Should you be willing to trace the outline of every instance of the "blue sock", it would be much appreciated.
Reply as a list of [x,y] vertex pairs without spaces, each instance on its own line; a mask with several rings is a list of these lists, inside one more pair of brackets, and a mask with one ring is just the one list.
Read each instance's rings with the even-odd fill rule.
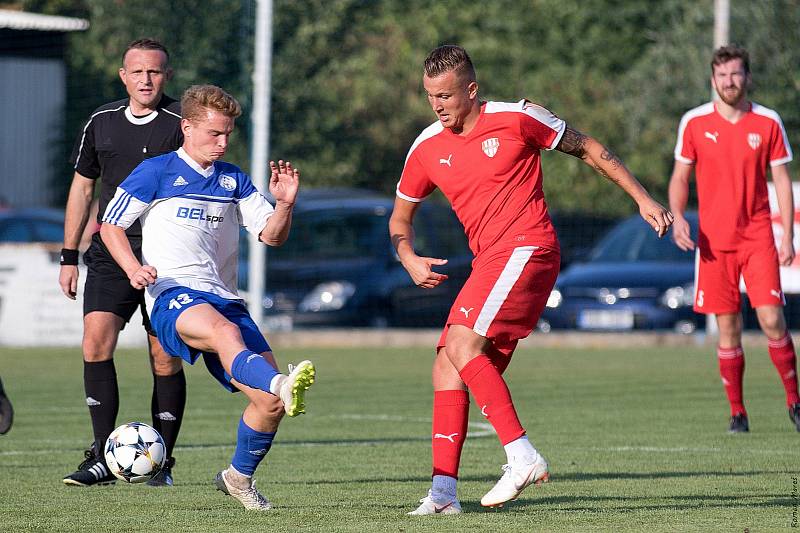
[[269,393],[271,380],[280,373],[272,367],[263,357],[249,350],[244,350],[235,357],[231,366],[231,374],[234,379],[241,383],[250,387],[259,389]]
[[246,476],[252,477],[257,467],[270,449],[276,432],[266,433],[257,431],[249,427],[242,418],[239,424],[237,436],[237,446],[231,462],[236,471]]

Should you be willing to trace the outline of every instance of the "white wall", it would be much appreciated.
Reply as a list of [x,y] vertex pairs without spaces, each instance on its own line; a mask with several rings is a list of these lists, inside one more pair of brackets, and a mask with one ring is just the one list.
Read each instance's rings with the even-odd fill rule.
[[[24,244],[20,245],[0,244],[0,346],[80,346],[82,338],[82,296],[86,273],[85,267],[80,265],[80,282],[77,301],[71,300],[63,295],[58,284],[59,267],[59,250],[52,246],[37,244]],[[141,317],[138,310],[120,336],[119,347],[146,347],[146,337],[141,324]]]

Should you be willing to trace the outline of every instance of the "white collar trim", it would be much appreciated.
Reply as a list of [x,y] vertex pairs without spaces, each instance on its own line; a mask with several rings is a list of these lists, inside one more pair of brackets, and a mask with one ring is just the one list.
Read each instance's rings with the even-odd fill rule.
[[158,116],[158,112],[156,109],[147,115],[142,117],[137,117],[131,112],[130,106],[126,107],[124,112],[126,117],[129,122],[135,125],[142,125],[147,124],[154,120]]
[[188,154],[181,146],[176,152],[179,157],[188,165],[195,171],[203,177],[207,178],[214,174],[215,170],[215,166],[214,163],[206,169],[204,169],[193,159]]

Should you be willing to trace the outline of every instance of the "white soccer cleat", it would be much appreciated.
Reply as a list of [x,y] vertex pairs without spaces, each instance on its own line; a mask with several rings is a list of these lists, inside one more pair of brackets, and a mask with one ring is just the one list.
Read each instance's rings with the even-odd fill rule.
[[531,463],[523,465],[515,465],[507,464],[502,467],[504,474],[491,490],[485,494],[481,500],[481,505],[488,507],[498,507],[509,501],[516,499],[523,490],[531,484],[538,485],[549,481],[548,464],[541,455],[537,455],[537,459]]
[[305,393],[315,381],[315,367],[310,361],[306,360],[301,362],[296,366],[289,365],[289,374],[280,386],[279,391],[279,396],[283,402],[285,411],[288,416],[293,417],[305,412]]
[[419,500],[420,504],[417,509],[406,514],[414,516],[441,514],[449,515],[452,514],[458,514],[462,512],[460,504],[457,499],[447,502],[435,502],[432,497],[431,491],[429,489],[428,494],[425,498]]
[[251,480],[249,488],[243,489],[239,488],[228,482],[226,475],[227,469],[218,473],[215,478],[215,484],[218,490],[236,499],[248,510],[266,511],[271,509],[271,504],[255,487],[255,482]]

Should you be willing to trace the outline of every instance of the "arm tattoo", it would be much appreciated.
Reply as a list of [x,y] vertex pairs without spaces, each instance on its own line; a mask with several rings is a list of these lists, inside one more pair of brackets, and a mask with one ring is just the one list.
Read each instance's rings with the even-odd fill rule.
[[561,140],[556,148],[558,150],[564,153],[571,155],[580,159],[584,159],[586,156],[585,148],[584,148],[587,138],[587,136],[567,126]]
[[606,178],[610,179],[610,175],[601,167],[599,165],[593,164],[593,168],[600,174]]
[[622,166],[622,162],[620,158],[615,154],[605,147],[601,155],[601,159],[610,162],[612,166],[612,168],[616,169]]

